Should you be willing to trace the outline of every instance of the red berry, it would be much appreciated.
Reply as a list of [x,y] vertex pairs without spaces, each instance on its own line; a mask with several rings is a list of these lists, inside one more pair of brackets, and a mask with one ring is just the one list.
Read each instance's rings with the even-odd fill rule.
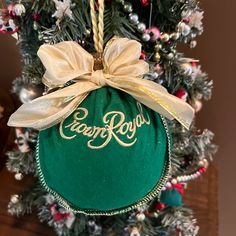
[[140,57],[140,59],[145,60],[146,60],[146,55],[144,51],[142,51]]
[[32,17],[34,21],[38,21],[40,18],[40,14],[36,12],[32,14]]
[[144,7],[148,6],[149,2],[149,0],[141,0],[141,5]]
[[182,229],[180,227],[176,227],[176,232],[180,233],[181,231],[182,233]]
[[56,221],[61,221],[63,219],[63,215],[60,213],[58,212],[53,215],[53,219]]
[[197,170],[202,174],[206,172],[206,168],[204,167],[202,167]]
[[186,90],[182,88],[178,90],[177,91],[174,95],[179,98],[185,101],[186,101],[188,94]]

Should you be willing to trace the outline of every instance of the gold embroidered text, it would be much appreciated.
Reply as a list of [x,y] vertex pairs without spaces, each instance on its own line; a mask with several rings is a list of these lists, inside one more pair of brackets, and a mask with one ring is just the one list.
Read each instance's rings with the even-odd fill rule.
[[[144,116],[142,109],[142,105],[139,103],[137,103],[139,114],[132,120],[128,122],[125,121],[126,118],[123,112],[119,111],[112,111],[105,114],[103,118],[104,127],[90,126],[83,122],[89,114],[88,110],[86,108],[80,107],[77,108],[73,116],[73,120],[70,124],[64,125],[64,120],[60,125],[59,131],[62,138],[70,140],[73,139],[78,135],[82,135],[88,137],[89,139],[87,143],[88,147],[92,149],[100,149],[108,145],[110,141],[114,138],[119,144],[125,147],[129,147],[135,144],[137,140],[136,133],[137,129],[144,125],[150,125],[150,119],[148,115]],[[68,130],[73,133],[70,135],[66,134]]]

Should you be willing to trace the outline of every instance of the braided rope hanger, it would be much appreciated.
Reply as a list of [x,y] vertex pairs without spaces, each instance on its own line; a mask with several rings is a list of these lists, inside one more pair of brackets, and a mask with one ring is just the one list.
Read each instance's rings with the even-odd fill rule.
[[98,12],[98,23],[97,20],[95,6],[95,0],[90,0],[90,12],[92,24],[93,30],[93,34],[94,46],[97,52],[100,54],[103,52],[103,45],[104,27],[104,0],[98,0],[99,7]]

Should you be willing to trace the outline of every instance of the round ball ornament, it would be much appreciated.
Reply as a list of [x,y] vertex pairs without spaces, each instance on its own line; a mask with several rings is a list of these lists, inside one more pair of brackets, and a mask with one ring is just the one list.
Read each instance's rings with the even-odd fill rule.
[[154,42],[160,38],[160,30],[156,27],[152,27],[148,29],[147,28],[146,33],[149,33],[151,37],[151,41]]
[[138,213],[136,216],[137,220],[140,221],[144,221],[145,219],[146,218],[144,213]]
[[145,32],[142,36],[142,40],[145,42],[148,42],[151,38],[150,34],[146,33]]
[[208,159],[202,159],[204,160],[200,160],[198,164],[200,167],[204,167],[207,168],[209,164],[207,160]]
[[20,90],[19,94],[19,98],[22,103],[27,103],[40,96],[41,96],[41,95],[43,91],[42,87],[32,86],[28,86],[30,87],[24,87]]
[[[183,113],[176,117],[188,128],[194,114],[190,106],[168,93],[166,89],[154,82],[142,79],[149,71],[149,65],[144,61],[139,59],[141,52],[141,44],[136,41],[125,38],[115,38],[106,45],[103,55],[92,55],[74,42],[63,42],[58,44],[41,46],[38,53],[46,69],[44,80],[46,84],[53,81],[54,87],[62,80],[64,85],[66,79],[75,82],[56,91],[43,96],[23,105],[10,118],[9,125],[39,129],[36,155],[37,167],[40,181],[45,189],[66,209],[76,213],[82,213],[90,215],[111,215],[124,213],[140,207],[159,195],[168,178],[170,169],[171,139],[167,123],[162,113],[171,118],[172,113],[162,108],[163,104],[157,103],[156,98],[165,97],[165,103],[170,105],[176,115],[180,108],[192,117],[183,116]],[[52,66],[63,62],[63,68]]]
[[149,5],[149,0],[141,0],[141,4],[144,8],[145,7]]
[[137,25],[139,23],[139,19],[138,15],[134,13],[130,13],[129,15],[129,19],[132,24]]
[[178,90],[177,91],[175,94],[175,96],[183,100],[183,101],[187,101],[188,95],[187,91],[184,89],[182,88]]
[[146,25],[144,23],[140,22],[139,24],[138,22],[137,28],[138,32],[143,33],[146,29]]
[[166,42],[168,42],[170,38],[170,35],[166,33],[162,34],[160,37],[161,41]]
[[[91,93],[71,115],[60,124],[39,132],[37,159],[39,175],[43,176],[42,183],[57,199],[64,199],[60,203],[65,207],[75,211],[90,214],[106,215],[122,213],[134,208],[142,204],[149,199],[152,194],[156,194],[161,187],[168,171],[169,154],[168,153],[168,139],[170,138],[162,119],[159,115],[146,107],[138,103],[129,95],[109,87],[105,87]],[[154,142],[149,142],[156,139],[160,141]]]
[[155,209],[158,211],[160,211],[164,209],[166,207],[164,203],[160,202],[157,202],[155,205]]

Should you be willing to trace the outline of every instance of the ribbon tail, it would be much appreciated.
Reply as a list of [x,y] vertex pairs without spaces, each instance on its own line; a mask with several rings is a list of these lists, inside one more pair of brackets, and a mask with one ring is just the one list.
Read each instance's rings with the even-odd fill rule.
[[71,114],[77,107],[87,96],[89,92],[98,88],[95,84],[88,81],[81,81],[52,93],[33,100],[30,102],[22,105],[16,112],[12,114],[8,122],[8,126],[21,127],[28,127],[36,129],[41,130],[48,128],[60,122]]
[[130,78],[125,77],[121,78],[115,78],[108,81],[109,85],[117,89],[124,91],[132,96],[138,101],[143,104],[162,115],[170,120],[175,119],[182,124],[185,128],[189,129],[190,126],[194,117],[194,110],[189,104],[174,96],[168,93],[168,91],[162,86],[156,83],[138,78]]

